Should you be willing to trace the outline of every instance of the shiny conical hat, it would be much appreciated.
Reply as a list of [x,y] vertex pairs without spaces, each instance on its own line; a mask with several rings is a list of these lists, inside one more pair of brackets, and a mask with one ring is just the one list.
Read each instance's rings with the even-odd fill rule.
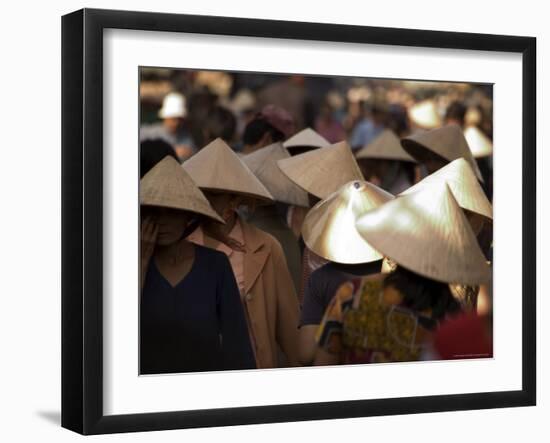
[[262,148],[248,155],[241,157],[243,161],[262,183],[267,189],[276,201],[298,206],[309,207],[309,202],[307,193],[288,178],[280,169],[277,164],[277,161],[283,159],[292,157],[280,142]]
[[493,146],[492,142],[480,129],[475,126],[470,126],[464,130],[464,136],[468,144],[474,158],[480,158],[490,156],[493,152]]
[[492,206],[475,175],[470,165],[463,157],[453,161],[409,188],[399,195],[404,195],[413,193],[428,188],[437,188],[442,183],[447,183],[460,207],[491,219],[493,218],[493,213]]
[[439,127],[442,124],[441,119],[437,111],[437,108],[434,101],[430,100],[426,100],[415,104],[408,109],[408,115],[410,120],[417,126],[424,129],[431,129]]
[[400,140],[394,132],[388,129],[385,129],[369,144],[361,149],[356,155],[356,159],[386,159],[391,160],[412,162],[416,163],[416,160],[405,151],[401,145]]
[[470,106],[467,110],[464,117],[464,121],[465,125],[469,126],[473,126],[477,125],[481,122],[482,118],[482,116],[480,110],[476,107]]
[[279,160],[277,163],[280,168],[292,181],[311,194],[321,199],[326,198],[345,184],[354,180],[365,180],[347,142],[340,142],[335,144],[298,155],[287,159]]
[[483,181],[481,173],[475,160],[471,152],[462,130],[458,125],[452,124],[440,128],[411,135],[402,139],[401,143],[404,149],[421,163],[426,154],[426,150],[437,155],[444,160],[451,161],[463,157],[471,166],[479,180]]
[[181,167],[178,161],[171,156],[167,156],[152,168],[140,181],[140,204],[177,209],[204,215],[222,223],[224,222],[211,206],[206,198],[187,173]]
[[442,183],[439,187],[426,189],[399,197],[363,215],[356,224],[357,229],[366,241],[380,252],[401,266],[428,278],[447,283],[475,284],[487,283],[491,278],[491,271],[481,250],[466,217],[456,201],[448,185]]
[[394,198],[393,195],[366,181],[353,181],[344,185],[337,191],[315,205],[306,215],[302,228],[302,236],[307,247],[316,254],[332,262],[347,264],[353,264],[366,263],[382,259],[382,255],[368,244],[359,234],[354,225],[360,216]]
[[298,147],[304,147],[321,148],[329,146],[331,143],[311,128],[305,128],[288,139],[282,145],[287,149],[291,150]]
[[273,198],[265,187],[236,154],[222,139],[217,138],[183,163],[182,167],[188,172],[191,177],[199,187],[204,190],[210,190],[225,191],[272,202]]

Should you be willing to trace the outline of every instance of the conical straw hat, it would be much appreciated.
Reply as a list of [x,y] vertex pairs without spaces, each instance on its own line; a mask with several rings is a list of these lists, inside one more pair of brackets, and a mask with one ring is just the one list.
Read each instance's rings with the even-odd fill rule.
[[280,168],[292,181],[311,194],[321,199],[326,198],[345,184],[354,180],[365,180],[349,146],[346,142],[340,142],[335,144],[298,155],[287,159],[279,160],[277,163]]
[[477,125],[481,122],[482,118],[482,115],[480,111],[477,107],[471,106],[469,107],[468,107],[464,117],[464,122],[466,126],[473,126]]
[[371,143],[359,150],[355,157],[358,159],[384,159],[417,163],[416,160],[405,151],[401,145],[400,140],[394,132],[388,129],[384,129]]
[[435,104],[432,100],[426,100],[415,104],[409,108],[408,113],[409,119],[417,126],[424,129],[431,129],[439,127],[442,123]]
[[442,282],[468,284],[475,285],[489,282],[491,278],[491,271],[463,211],[458,205],[448,185],[442,183],[439,187],[426,189],[399,197],[364,215],[359,219],[356,225],[358,231],[372,246],[398,264],[423,276]]
[[178,161],[171,156],[167,156],[151,169],[140,181],[140,204],[154,206],[176,209],[202,214],[222,223],[225,223],[213,209],[206,198],[187,173],[181,167]]
[[311,128],[305,128],[288,139],[282,145],[287,149],[291,150],[298,147],[304,147],[321,148],[329,146],[331,143]]
[[302,226],[302,235],[308,248],[316,254],[332,262],[347,264],[353,264],[366,263],[382,259],[382,255],[368,244],[359,234],[354,225],[360,216],[394,198],[393,195],[366,181],[353,181],[344,185],[337,191],[315,205],[308,213]]
[[425,189],[440,187],[441,183],[447,183],[460,207],[491,219],[493,218],[493,213],[492,206],[477,179],[470,165],[463,157],[453,161],[409,188],[399,195],[410,194]]
[[469,146],[473,156],[476,158],[480,158],[490,156],[493,152],[493,145],[491,141],[480,129],[475,126],[470,126],[464,130],[464,136]]
[[280,142],[269,145],[243,157],[241,159],[264,185],[276,201],[298,206],[309,207],[309,202],[307,193],[288,178],[280,169],[277,165],[277,161],[281,159],[290,158],[290,155]]
[[452,124],[440,128],[425,132],[417,133],[402,139],[401,143],[404,149],[415,158],[420,161],[424,158],[427,150],[439,156],[444,160],[451,161],[463,157],[471,166],[479,180],[483,181],[481,173],[475,160],[473,157],[462,130],[458,125]]
[[217,138],[202,149],[196,154],[183,163],[182,167],[186,170],[198,186],[204,190],[211,190],[226,191],[231,193],[240,194],[262,200],[273,201],[273,198],[269,192],[237,155],[222,139]]

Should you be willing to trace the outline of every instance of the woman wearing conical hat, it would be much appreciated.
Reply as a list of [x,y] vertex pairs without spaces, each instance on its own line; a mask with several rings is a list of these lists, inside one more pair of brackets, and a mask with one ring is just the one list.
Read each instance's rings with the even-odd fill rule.
[[[318,201],[327,197],[349,182],[355,180],[364,180],[360,169],[347,142],[344,141],[289,158],[280,160],[277,163],[281,171],[293,182],[308,193],[309,206],[314,206]],[[327,261],[305,248],[303,256],[302,269],[303,273],[299,298],[302,302],[306,283],[311,273]],[[300,237],[303,221],[307,213],[308,207],[292,211],[289,224],[297,236]]]
[[403,191],[412,185],[414,181],[414,168],[416,161],[402,147],[399,139],[395,133],[389,129],[385,129],[372,142],[361,149],[356,154],[356,158],[359,165],[366,180],[377,185],[391,193],[397,194]]
[[248,155],[241,157],[243,161],[262,183],[274,198],[274,204],[257,206],[245,217],[247,222],[272,235],[280,242],[283,248],[289,269],[293,279],[296,291],[300,290],[302,257],[298,241],[292,230],[287,223],[287,212],[290,207],[308,208],[309,204],[307,192],[302,189],[293,182],[281,171],[277,165],[278,160],[291,157],[289,153],[282,143],[278,142],[265,147]]
[[429,174],[433,173],[455,159],[464,158],[471,166],[479,180],[483,183],[483,178],[462,131],[461,127],[455,124],[451,124],[428,131],[416,133],[402,139],[401,142],[402,146],[413,158],[426,167]]
[[278,366],[278,346],[283,351],[288,365],[293,366],[298,365],[298,354],[297,331],[299,319],[299,307],[293,283],[281,245],[274,237],[243,220],[237,211],[240,206],[274,202],[269,192],[235,153],[222,140],[218,139],[204,147],[200,152],[183,164],[183,168],[189,173],[195,182],[205,193],[212,206],[223,218],[226,224],[221,227],[223,234],[233,238],[240,247],[228,248],[213,239],[199,228],[190,237],[191,241],[221,250],[228,255],[240,292],[258,368],[272,368]]
[[490,282],[491,273],[470,226],[447,184],[443,183],[436,189],[426,189],[394,199],[360,217],[356,224],[359,234],[374,248],[397,264],[397,269],[385,277],[374,275],[343,284],[331,301],[317,335],[319,345],[316,356],[316,364],[329,364],[410,361],[420,359],[433,330],[448,317],[460,311],[460,306],[451,293],[449,283],[475,285]]
[[140,373],[149,374],[255,368],[255,363],[237,285],[226,256],[216,251],[190,243],[186,238],[196,224],[197,216],[218,223],[222,221],[189,176],[181,167],[178,161],[168,156],[163,159],[142,178],[140,184],[140,202],[142,222],[141,233],[140,365]]
[[358,277],[381,272],[383,256],[375,250],[360,236],[355,227],[355,222],[360,216],[394,198],[391,194],[368,182],[356,180],[344,185],[339,190],[317,204],[307,214],[303,227],[303,237],[308,249],[329,262],[312,272],[305,286],[300,329],[300,357],[303,365],[312,365],[317,347],[315,335],[324,313],[337,289],[343,283]]
[[278,166],[286,176],[300,187],[318,199],[323,199],[339,189],[343,185],[353,180],[364,180],[361,171],[347,142],[343,141],[289,158],[278,161]]
[[464,135],[466,139],[471,151],[474,158],[484,158],[492,155],[493,151],[493,144],[491,140],[476,126],[469,126],[464,129]]
[[484,187],[489,198],[492,198],[492,179],[493,171],[491,155],[493,150],[493,146],[491,141],[478,126],[481,123],[482,115],[480,111],[477,107],[471,107],[467,108],[461,101],[453,101],[447,108],[445,118],[445,124],[458,124],[463,130],[464,136],[485,182]]
[[[463,157],[451,162],[406,190],[401,195],[411,194],[423,189],[436,189],[444,183],[448,185],[459,206],[463,209],[481,248],[487,260],[492,260],[492,245],[493,231],[492,227],[493,213],[492,206],[468,162]],[[464,309],[476,310],[479,286],[452,284],[451,290]]]
[[488,198],[492,200],[493,190],[493,145],[492,140],[477,126],[468,124],[464,130],[464,135],[471,151],[485,180],[484,188],[485,188]]
[[305,128],[286,140],[283,145],[288,151],[293,156],[301,154],[312,150],[326,147],[330,145],[330,142],[328,141],[314,130],[310,128]]
[[446,182],[459,205],[463,210],[470,224],[487,259],[491,260],[492,227],[493,211],[492,206],[478,180],[472,167],[463,157],[453,161],[406,190],[401,195],[409,194],[427,188],[435,188]]

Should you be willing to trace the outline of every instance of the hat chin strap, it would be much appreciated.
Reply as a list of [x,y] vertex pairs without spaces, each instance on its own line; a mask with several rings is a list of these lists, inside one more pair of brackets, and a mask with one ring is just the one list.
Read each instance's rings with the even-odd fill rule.
[[178,241],[182,240],[189,236],[190,235],[199,227],[200,223],[200,217],[196,217],[190,221],[185,228],[179,240]]

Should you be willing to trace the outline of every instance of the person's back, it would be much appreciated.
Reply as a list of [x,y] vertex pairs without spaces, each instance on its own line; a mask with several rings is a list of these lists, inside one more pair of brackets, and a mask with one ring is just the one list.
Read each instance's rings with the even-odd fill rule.
[[426,278],[398,266],[396,270],[387,275],[381,274],[361,278],[342,284],[328,307],[318,332],[317,339],[319,346],[315,363],[319,365],[334,364],[356,364],[360,363],[414,361],[420,359],[425,345],[438,323],[449,315],[460,312],[460,306],[454,299],[447,284]]

